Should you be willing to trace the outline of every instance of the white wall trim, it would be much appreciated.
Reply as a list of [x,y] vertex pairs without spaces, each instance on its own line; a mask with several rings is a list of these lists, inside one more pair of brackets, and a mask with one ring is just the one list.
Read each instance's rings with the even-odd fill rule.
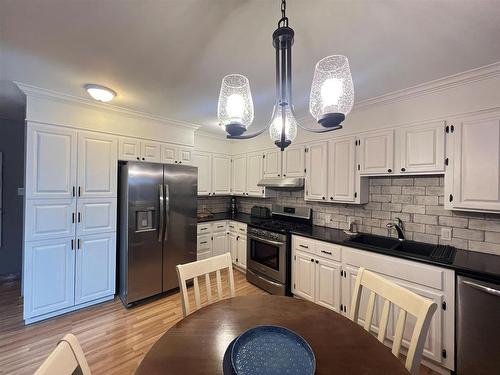
[[200,128],[201,125],[173,119],[162,117],[139,111],[133,110],[123,107],[111,104],[100,103],[91,99],[84,98],[62,93],[47,89],[27,84],[21,82],[13,81],[27,96],[34,96],[46,98],[48,97],[55,100],[70,102],[99,109],[105,111],[109,111],[126,115],[126,116],[138,119],[145,119],[157,122],[169,126],[174,126],[196,130]]
[[465,85],[494,77],[500,75],[500,61],[485,66],[473,69],[431,81],[407,88],[375,97],[356,102],[354,108],[359,109],[380,104],[387,104],[410,99],[420,96],[450,89],[459,86]]
[[195,135],[214,139],[223,140],[230,142],[232,142],[232,140],[226,138],[226,136],[224,133],[206,132],[208,131],[199,130],[199,129],[195,131]]

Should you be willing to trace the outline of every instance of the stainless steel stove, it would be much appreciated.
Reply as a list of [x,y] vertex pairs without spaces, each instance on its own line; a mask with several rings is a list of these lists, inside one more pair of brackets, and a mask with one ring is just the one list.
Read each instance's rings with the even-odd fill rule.
[[291,295],[291,259],[290,232],[296,230],[307,230],[312,225],[312,212],[310,208],[273,205],[271,219],[256,220],[249,225],[247,231],[247,280],[272,294],[281,295]]

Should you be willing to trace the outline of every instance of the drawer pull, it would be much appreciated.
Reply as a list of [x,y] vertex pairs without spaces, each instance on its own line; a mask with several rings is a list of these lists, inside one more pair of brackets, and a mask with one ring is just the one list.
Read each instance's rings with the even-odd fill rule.
[[209,228],[201,228],[200,231],[207,230]]
[[206,244],[207,242],[208,241],[204,241],[200,242],[200,244]]
[[225,226],[221,225],[219,226],[216,227],[218,228],[223,228]]
[[321,252],[325,254],[332,255],[332,252],[321,250]]
[[308,249],[309,247],[307,245],[303,245],[301,244],[298,246],[304,248]]

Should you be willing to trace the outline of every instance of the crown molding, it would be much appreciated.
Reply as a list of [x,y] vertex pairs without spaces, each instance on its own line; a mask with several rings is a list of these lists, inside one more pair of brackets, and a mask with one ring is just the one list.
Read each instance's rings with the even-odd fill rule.
[[360,101],[355,104],[353,110],[360,109],[376,105],[385,104],[407,100],[417,97],[442,91],[448,90],[452,88],[492,78],[500,75],[500,61],[488,65],[441,78],[414,86]]
[[121,114],[139,119],[145,119],[161,123],[165,125],[187,128],[195,130],[199,129],[201,125],[174,119],[162,117],[139,111],[133,110],[123,107],[111,104],[100,103],[91,99],[83,98],[51,90],[20,82],[14,81],[15,84],[28,96],[47,98],[79,104],[105,111],[118,113]]

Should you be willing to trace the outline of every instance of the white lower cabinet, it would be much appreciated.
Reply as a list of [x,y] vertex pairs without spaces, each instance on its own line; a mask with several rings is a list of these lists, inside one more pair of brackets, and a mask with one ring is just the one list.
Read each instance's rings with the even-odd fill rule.
[[226,253],[227,251],[228,253],[228,238],[226,230],[224,229],[223,231],[219,232],[214,232],[212,238],[212,252],[213,256],[221,255]]
[[77,239],[76,259],[75,290],[75,304],[81,304],[115,294],[115,288],[116,239],[115,233],[106,233],[84,236]]
[[[348,316],[350,315],[351,298],[353,294],[358,268],[363,267],[384,277],[410,290],[435,302],[439,306],[432,319],[424,346],[424,362],[450,370],[454,370],[454,330],[455,278],[454,271],[435,266],[323,242],[297,236],[293,236],[292,241],[293,264],[292,269],[292,290],[293,294]],[[391,345],[397,320],[398,308],[392,308],[386,335],[386,344]],[[415,323],[415,318],[409,315],[407,319],[403,339],[403,353],[408,347]],[[377,297],[371,329],[374,334],[378,333],[378,324],[384,300]],[[369,296],[368,290],[364,290],[361,299],[359,324],[363,324]]]
[[237,241],[238,234],[235,232],[230,231],[228,234],[229,237],[228,242],[229,250],[231,254],[232,262],[235,263],[237,262],[237,254],[238,250]]
[[241,268],[246,269],[247,249],[247,236],[245,235],[238,235],[237,238],[237,255],[236,264],[241,267]]

